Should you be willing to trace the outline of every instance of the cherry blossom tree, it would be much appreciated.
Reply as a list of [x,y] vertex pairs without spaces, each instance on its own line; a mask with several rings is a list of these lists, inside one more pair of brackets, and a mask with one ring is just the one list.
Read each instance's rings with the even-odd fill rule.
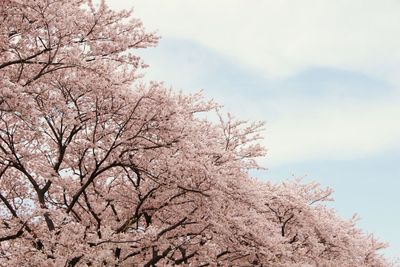
[[322,189],[316,184],[303,184],[298,181],[275,184],[258,181],[250,177],[249,170],[259,167],[255,159],[265,154],[258,142],[263,124],[235,120],[232,116],[219,116],[219,123],[208,121],[203,114],[219,114],[219,105],[205,100],[200,94],[188,95],[176,93],[155,82],[146,84],[141,79],[140,69],[146,67],[134,50],[156,45],[158,38],[155,34],[146,32],[139,20],[131,17],[131,12],[110,10],[103,1],[97,6],[89,0],[2,0],[0,7],[0,265],[16,266],[258,266],[389,266],[377,251],[386,246],[355,228],[355,220],[343,220],[322,203],[330,199],[331,189]]

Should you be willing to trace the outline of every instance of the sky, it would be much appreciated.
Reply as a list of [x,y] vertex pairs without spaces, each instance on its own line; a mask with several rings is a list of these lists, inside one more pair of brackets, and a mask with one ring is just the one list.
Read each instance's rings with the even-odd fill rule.
[[362,218],[358,224],[365,232],[374,234],[391,245],[384,253],[390,257],[400,256],[400,152],[400,37],[400,0],[301,0],[217,0],[109,0],[108,4],[115,9],[134,8],[134,16],[142,20],[147,30],[156,31],[162,37],[157,48],[147,49],[139,53],[150,67],[146,71],[146,79],[164,81],[167,86],[190,93],[202,90],[206,98],[215,100],[240,119],[266,121],[263,143],[268,150],[267,156],[259,161],[268,170],[255,174],[265,180],[280,181],[294,177],[303,177],[304,181],[316,181],[335,190],[333,206],[342,217],[350,218],[355,212]]

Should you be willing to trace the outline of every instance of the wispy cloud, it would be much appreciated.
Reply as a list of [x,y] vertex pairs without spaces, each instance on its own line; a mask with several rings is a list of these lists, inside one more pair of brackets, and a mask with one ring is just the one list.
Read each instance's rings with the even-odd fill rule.
[[[201,1],[191,0],[132,0],[137,15],[142,18],[149,29],[158,29],[162,36],[186,38],[196,41],[242,63],[269,77],[275,78],[288,76],[312,66],[329,67],[361,72],[393,82],[400,83],[398,76],[400,68],[400,38],[396,38],[400,33],[400,2],[395,0],[376,1],[372,0],[335,1],[327,0],[286,0],[282,1],[268,0],[243,1],[237,0]],[[129,7],[128,1],[114,0],[109,2],[114,6]]]
[[266,161],[268,165],[277,165],[290,162],[304,162],[312,160],[342,160],[368,157],[376,153],[396,147],[400,147],[400,128],[399,122],[400,107],[397,102],[386,99],[379,101],[370,100],[359,102],[355,100],[344,102],[339,99],[326,99],[320,98],[317,103],[309,99],[305,99],[301,102],[297,99],[293,101],[286,99],[283,103],[293,103],[293,107],[285,109],[279,118],[270,122],[267,132],[266,146],[270,149],[270,154]]

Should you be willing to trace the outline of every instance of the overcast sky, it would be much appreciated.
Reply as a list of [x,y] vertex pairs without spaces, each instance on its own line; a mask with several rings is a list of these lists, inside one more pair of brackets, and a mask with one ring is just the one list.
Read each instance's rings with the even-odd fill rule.
[[147,71],[146,78],[165,81],[166,85],[185,92],[196,92],[202,89],[206,98],[213,98],[239,118],[262,120],[266,122],[265,145],[268,150],[268,156],[260,162],[270,170],[259,175],[264,179],[277,181],[295,176],[306,176],[304,180],[315,180],[326,186],[331,186],[336,192],[334,206],[342,216],[349,217],[356,211],[363,220],[358,224],[366,231],[374,233],[393,245],[386,253],[391,256],[400,255],[400,193],[400,78],[400,1],[380,0],[280,0],[201,0],[108,0],[113,8],[134,8],[136,17],[140,17],[149,31],[157,30],[162,37],[158,48],[150,49],[141,53],[150,67]]

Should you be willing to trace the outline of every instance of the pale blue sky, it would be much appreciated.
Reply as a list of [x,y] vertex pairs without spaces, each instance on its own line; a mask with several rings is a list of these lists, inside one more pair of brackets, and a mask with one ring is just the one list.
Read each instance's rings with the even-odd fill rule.
[[391,247],[384,252],[391,257],[400,256],[400,178],[400,37],[400,1],[392,0],[375,1],[371,0],[306,0],[302,1],[290,0],[279,1],[267,0],[242,1],[238,0],[201,1],[189,0],[139,0],[133,1],[116,0],[108,2],[117,8],[128,8],[134,5],[136,14],[151,31],[157,29],[162,37],[159,46],[142,52],[143,58],[151,66],[146,71],[146,78],[165,82],[167,86],[186,92],[196,92],[202,89],[206,98],[213,98],[238,118],[265,121],[266,125],[264,145],[269,149],[267,157],[259,162],[269,170],[256,175],[263,179],[278,181],[294,176],[305,176],[304,181],[316,181],[335,190],[333,207],[344,217],[350,217],[357,212],[362,219],[358,225],[366,232],[373,233],[383,241],[389,242]]

